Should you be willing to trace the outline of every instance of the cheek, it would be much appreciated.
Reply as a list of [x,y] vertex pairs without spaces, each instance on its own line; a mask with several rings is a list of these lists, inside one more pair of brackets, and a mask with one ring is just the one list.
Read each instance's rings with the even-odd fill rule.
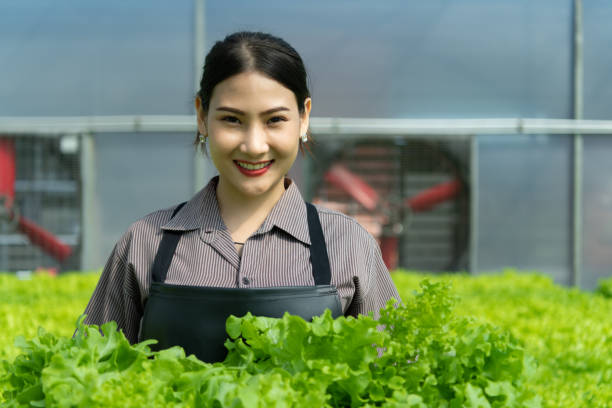
[[299,149],[299,132],[300,130],[299,125],[289,127],[281,132],[274,134],[275,143],[278,147],[278,149],[284,152],[289,155],[296,153]]
[[224,152],[232,149],[236,147],[236,145],[240,143],[241,137],[239,133],[234,132],[218,127],[219,128],[212,127],[208,138],[211,151],[214,149],[218,152]]
[[293,137],[293,135],[288,135],[286,134],[281,137],[277,138],[278,139],[274,142],[277,151],[282,154],[288,158],[295,158],[299,149],[299,140],[297,136]]
[[209,156],[211,160],[217,169],[223,164],[224,160],[229,154],[228,149],[223,143],[218,143],[218,138],[211,138],[209,135],[209,141],[208,146],[209,152]]

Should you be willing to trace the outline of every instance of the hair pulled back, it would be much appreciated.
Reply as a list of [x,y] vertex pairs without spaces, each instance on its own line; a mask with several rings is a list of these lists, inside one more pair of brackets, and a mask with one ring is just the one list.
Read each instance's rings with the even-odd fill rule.
[[[264,75],[280,83],[294,93],[300,114],[304,113],[305,108],[304,102],[310,95],[306,70],[303,62],[299,54],[292,46],[282,39],[267,33],[242,31],[227,35],[222,41],[217,41],[206,56],[199,88],[197,95],[200,99],[203,112],[208,112],[213,91],[217,84],[235,75],[247,72],[256,72]],[[200,143],[198,131],[194,143],[197,147]],[[307,131],[308,140],[312,141],[310,131]],[[303,153],[303,144],[300,140],[300,149]],[[305,147],[310,151],[309,145]]]
[[199,89],[197,94],[200,98],[203,111],[207,113],[213,91],[216,85],[226,79],[235,75],[246,72],[258,72],[280,83],[294,93],[299,112],[304,113],[304,100],[311,95],[307,85],[307,74],[302,59],[296,50],[284,40],[269,34],[260,32],[237,32],[227,36],[224,40],[216,42],[206,57]]

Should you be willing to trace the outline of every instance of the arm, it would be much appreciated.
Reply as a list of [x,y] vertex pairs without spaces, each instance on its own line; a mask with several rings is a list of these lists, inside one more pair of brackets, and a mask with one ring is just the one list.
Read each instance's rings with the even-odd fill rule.
[[127,232],[115,246],[105,266],[98,283],[84,313],[88,315],[84,323],[100,325],[113,320],[115,321],[132,345],[138,341],[138,333],[142,310],[138,285],[132,265],[127,262],[127,256],[131,234]]
[[389,272],[382,258],[379,246],[374,239],[370,236],[369,244],[367,250],[366,264],[368,281],[362,283],[357,280],[355,282],[355,295],[347,313],[347,315],[357,316],[359,314],[367,315],[369,311],[374,311],[374,317],[378,319],[380,309],[385,307],[388,300],[393,298],[401,302],[399,294],[392,280]]

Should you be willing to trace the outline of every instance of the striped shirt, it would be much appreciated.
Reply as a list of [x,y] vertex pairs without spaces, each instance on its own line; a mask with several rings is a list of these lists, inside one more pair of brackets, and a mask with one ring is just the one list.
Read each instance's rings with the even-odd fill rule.
[[[133,223],[116,244],[108,260],[85,312],[87,316],[85,323],[99,325],[111,320],[115,320],[130,342],[136,343],[141,318],[151,282],[151,268],[164,230],[182,231],[182,235],[170,264],[165,283],[171,284],[236,288],[249,288],[283,286],[305,286],[314,285],[309,248],[311,244],[304,201],[296,185],[289,179],[285,180],[286,190],[256,232],[245,241],[241,256],[237,252],[230,234],[221,217],[216,197],[217,176],[215,177],[171,218],[175,206],[154,212]],[[331,273],[331,284],[337,287],[344,314],[355,316],[372,311],[376,314],[390,298],[400,299],[383,260],[376,240],[355,220],[339,212],[316,206],[321,223],[329,258]]]

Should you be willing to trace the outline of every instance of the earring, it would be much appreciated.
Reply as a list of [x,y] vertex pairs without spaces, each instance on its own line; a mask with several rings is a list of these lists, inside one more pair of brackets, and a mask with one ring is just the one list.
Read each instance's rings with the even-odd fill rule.
[[206,137],[208,136],[201,134],[199,136],[199,143],[201,144],[205,144],[206,142]]
[[301,135],[301,141],[302,143],[306,143],[308,140],[308,138],[307,133],[303,133],[305,134]]

